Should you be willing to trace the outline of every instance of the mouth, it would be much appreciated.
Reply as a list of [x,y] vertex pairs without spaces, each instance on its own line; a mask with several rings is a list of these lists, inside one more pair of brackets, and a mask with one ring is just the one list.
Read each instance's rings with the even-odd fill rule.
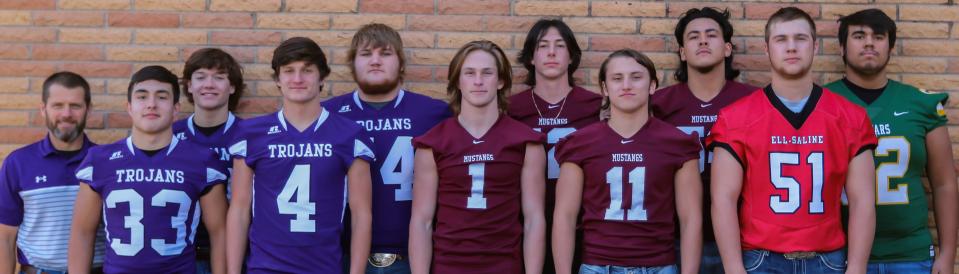
[[793,58],[788,58],[784,59],[785,62],[790,64],[794,64],[800,62],[801,60],[801,58],[797,57],[791,57]]
[[484,90],[471,90],[473,91],[469,91],[469,93],[487,93],[490,91]]
[[160,118],[160,115],[155,113],[150,113],[146,114],[143,114],[142,117],[148,119],[156,119]]
[[696,52],[696,55],[707,55],[711,54],[711,51],[708,49],[701,49]]
[[866,51],[860,54],[860,56],[878,57],[879,55],[879,53],[874,51]]
[[636,96],[636,93],[629,92],[625,92],[623,93],[622,94],[618,96],[621,97],[631,97]]

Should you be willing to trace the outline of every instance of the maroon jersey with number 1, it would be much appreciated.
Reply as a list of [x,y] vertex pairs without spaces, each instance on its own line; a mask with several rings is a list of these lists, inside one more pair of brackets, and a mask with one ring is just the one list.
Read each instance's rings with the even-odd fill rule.
[[438,173],[436,220],[433,236],[433,256],[432,273],[523,273],[521,199],[521,171],[524,163],[526,144],[531,143],[543,144],[545,138],[542,134],[534,131],[525,125],[502,114],[498,119],[484,136],[475,138],[466,131],[455,117],[445,120],[423,135],[412,140],[415,147],[432,149]]
[[557,144],[557,157],[560,163],[574,163],[583,169],[584,180],[582,198],[583,262],[587,264],[625,266],[629,267],[670,265],[676,263],[674,247],[675,243],[675,174],[687,161],[698,159],[701,146],[695,138],[656,118],[651,118],[634,136],[622,137],[605,123],[596,123],[573,133]]

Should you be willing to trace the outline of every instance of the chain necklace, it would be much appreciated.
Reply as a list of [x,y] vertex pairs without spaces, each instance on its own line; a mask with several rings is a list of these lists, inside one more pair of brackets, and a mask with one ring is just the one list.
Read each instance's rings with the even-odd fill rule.
[[[556,115],[553,119],[557,119],[561,114],[564,110],[565,104],[570,93],[572,93],[572,88],[563,98],[561,103],[560,108]],[[540,118],[544,118],[536,102],[535,97],[535,92],[532,90],[530,90],[531,94],[531,99],[538,114]]]

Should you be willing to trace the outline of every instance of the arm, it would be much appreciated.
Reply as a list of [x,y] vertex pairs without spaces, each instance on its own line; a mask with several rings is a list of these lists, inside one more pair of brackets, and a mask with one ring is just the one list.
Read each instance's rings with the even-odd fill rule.
[[424,274],[429,273],[432,254],[432,243],[431,238],[433,222],[437,201],[438,173],[432,150],[420,148],[416,150],[414,162],[414,172],[413,197],[411,217],[409,232],[409,249],[411,272],[417,274]]
[[211,251],[211,256],[210,261],[213,272],[219,274],[226,273],[225,226],[225,222],[227,211],[225,188],[223,184],[213,185],[207,194],[200,198],[201,215],[203,223],[210,235]]
[[680,227],[681,263],[683,273],[698,273],[702,247],[702,203],[703,199],[702,194],[702,183],[700,177],[698,159],[686,161],[677,172],[675,176],[675,198]]
[[711,186],[712,204],[711,208],[714,230],[724,268],[727,273],[740,274],[746,273],[743,263],[740,236],[739,218],[737,210],[743,182],[743,168],[730,152],[722,148],[717,147],[713,152],[713,162],[711,167],[712,177]]
[[875,169],[872,150],[862,152],[850,161],[846,184],[845,188],[849,203],[848,232],[848,243],[847,268],[846,273],[865,273],[875,232]]
[[241,159],[234,159],[234,164],[231,188],[232,188],[230,205],[227,211],[226,223],[225,227],[226,235],[226,262],[227,272],[237,274],[241,273],[247,246],[249,225],[251,221],[251,205],[253,170]]
[[79,183],[80,186],[75,203],[70,236],[68,243],[68,272],[77,274],[90,273],[93,256],[93,252],[97,229],[100,221],[102,205],[101,196],[85,183]]
[[355,159],[348,170],[348,195],[352,225],[351,229],[350,264],[350,272],[356,274],[365,273],[366,263],[370,255],[372,221],[371,204],[372,200],[371,196],[372,186],[370,175],[370,164],[365,160],[359,159]]
[[18,228],[17,226],[13,226],[2,224],[0,224],[0,243],[2,243],[2,247],[0,247],[0,272],[7,273],[14,273],[17,262],[16,257],[16,243]]
[[928,156],[927,173],[932,187],[935,219],[937,225],[939,244],[939,252],[935,258],[932,273],[953,273],[957,243],[957,218],[956,211],[959,206],[956,182],[956,173],[953,165],[954,161],[950,141],[946,127],[942,126],[929,132],[926,136],[926,144]]
[[562,274],[567,274],[571,273],[573,255],[575,247],[575,238],[576,224],[579,212],[584,182],[584,177],[582,168],[574,163],[566,162],[561,164],[560,175],[557,182],[556,191],[556,202],[554,210],[552,244],[555,268],[557,273]]
[[546,152],[541,144],[527,144],[526,147],[524,163],[521,174],[521,187],[523,219],[523,248],[526,273],[541,273],[544,261],[545,222],[544,211],[545,181],[545,174]]

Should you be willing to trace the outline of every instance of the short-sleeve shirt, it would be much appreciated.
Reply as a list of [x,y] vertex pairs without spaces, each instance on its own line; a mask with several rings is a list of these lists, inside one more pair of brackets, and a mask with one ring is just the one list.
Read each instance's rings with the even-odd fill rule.
[[[10,226],[17,226],[17,234],[18,262],[23,265],[31,265],[39,268],[63,271],[67,270],[67,248],[72,220],[74,204],[79,187],[74,172],[87,152],[96,145],[83,136],[83,144],[78,152],[59,152],[54,148],[48,136],[42,140],[14,151],[7,156],[0,171],[0,223]],[[97,235],[93,265],[102,265],[104,247],[102,243],[104,235],[101,230]]]
[[527,143],[542,144],[545,137],[523,124],[501,114],[497,120],[484,136],[476,138],[467,132],[455,117],[445,120],[422,136],[413,139],[414,147],[432,149],[438,173],[437,202],[433,238],[433,256],[432,273],[523,273],[521,198],[521,174],[524,163]]
[[251,251],[246,265],[249,273],[287,272],[292,273],[338,273],[342,272],[340,238],[347,199],[347,182],[346,177],[354,159],[361,159],[371,163],[374,157],[372,152],[364,142],[365,136],[364,130],[354,122],[324,109],[316,121],[301,132],[286,121],[282,111],[242,121],[236,139],[229,149],[235,159],[241,159],[253,170],[252,217],[249,232]]
[[369,137],[369,144],[374,154],[381,156],[371,164],[372,196],[372,230],[371,253],[389,253],[406,254],[408,249],[408,233],[411,211],[414,151],[411,138],[421,135],[440,122],[450,116],[449,107],[445,102],[412,92],[400,90],[396,98],[381,108],[377,109],[361,100],[357,91],[332,98],[322,103],[324,107],[335,111],[340,115],[354,121],[365,129]]
[[824,252],[836,250],[845,246],[845,234],[841,224],[840,197],[845,185],[850,162],[855,156],[875,148],[877,140],[865,110],[828,90],[815,85],[806,104],[800,113],[793,112],[784,105],[768,85],[762,92],[756,92],[722,110],[706,142],[710,149],[719,148],[728,150],[743,167],[742,200],[739,212],[743,250],[763,249],[781,253],[804,251]]
[[212,186],[226,182],[226,167],[214,152],[205,147],[172,138],[170,145],[151,155],[135,147],[130,136],[115,143],[92,148],[77,170],[76,177],[100,195],[107,242],[107,249],[103,269],[105,273],[192,273],[195,269],[195,258],[194,241],[201,211],[199,203],[201,196],[207,193]]
[[651,117],[642,128],[632,136],[624,138],[603,122],[591,125],[568,136],[557,145],[557,157],[561,163],[572,163],[582,168],[584,177],[582,198],[583,262],[587,264],[626,266],[630,267],[667,265],[675,263],[675,218],[676,211],[675,184],[675,174],[687,161],[698,159],[701,146],[695,137],[686,134],[669,124]]

